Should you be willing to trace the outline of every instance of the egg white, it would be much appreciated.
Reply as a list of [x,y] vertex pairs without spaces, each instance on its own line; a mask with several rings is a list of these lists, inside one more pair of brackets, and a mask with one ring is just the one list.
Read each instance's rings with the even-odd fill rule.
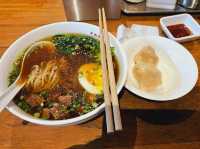
[[79,82],[86,91],[92,94],[102,94],[102,90],[97,88],[97,87],[91,84],[84,76],[81,75],[77,78],[79,78]]

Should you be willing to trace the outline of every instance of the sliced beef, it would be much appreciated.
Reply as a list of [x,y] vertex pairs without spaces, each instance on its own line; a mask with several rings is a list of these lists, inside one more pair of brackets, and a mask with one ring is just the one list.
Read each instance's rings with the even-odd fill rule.
[[44,98],[38,95],[34,94],[31,94],[26,97],[25,98],[27,103],[32,107],[40,106],[44,101]]
[[55,119],[64,119],[68,117],[69,117],[69,116],[68,112],[63,109],[64,107],[65,109],[64,105],[61,105],[57,103],[55,103],[52,108],[49,109],[50,112],[54,120]]
[[50,111],[50,112],[54,119],[59,119],[60,115],[59,111],[59,107],[54,106],[48,110]]
[[64,95],[66,96],[59,96],[58,99],[59,103],[64,104],[66,106],[70,105],[73,99],[73,96],[69,95]]
[[56,101],[55,102],[59,99],[57,98],[66,92],[65,91],[64,88],[60,85],[59,85],[50,92],[48,100],[52,101]]

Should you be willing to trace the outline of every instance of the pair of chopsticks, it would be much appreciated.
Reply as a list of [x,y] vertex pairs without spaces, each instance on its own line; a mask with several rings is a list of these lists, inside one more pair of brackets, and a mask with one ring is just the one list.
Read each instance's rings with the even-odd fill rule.
[[[107,128],[107,132],[109,133],[114,132],[114,127],[115,129],[116,130],[122,130],[122,126],[121,119],[119,104],[118,99],[116,88],[116,85],[114,72],[112,58],[110,47],[109,34],[108,36],[106,17],[104,8],[101,9],[99,9],[99,18],[100,38],[100,42],[101,56],[101,60],[103,76],[103,88],[105,104],[106,122]],[[113,115],[114,117],[114,126],[113,124]]]

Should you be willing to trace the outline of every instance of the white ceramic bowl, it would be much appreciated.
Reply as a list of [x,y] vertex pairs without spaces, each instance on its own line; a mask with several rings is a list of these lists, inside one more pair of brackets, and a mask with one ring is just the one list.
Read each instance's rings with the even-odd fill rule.
[[[1,69],[0,78],[0,92],[2,92],[6,90],[8,86],[8,75],[12,68],[12,64],[18,54],[28,46],[36,41],[37,41],[46,37],[61,33],[81,33],[89,35],[92,33],[99,35],[99,29],[97,26],[85,23],[75,22],[58,22],[60,23],[55,23],[43,26],[35,29],[27,33],[18,39],[9,47],[1,58],[0,65],[0,71]],[[69,119],[63,120],[44,120],[35,118],[21,110],[18,106],[11,102],[7,107],[8,110],[15,115],[25,120],[36,124],[47,125],[63,125],[78,124],[86,121],[94,117],[102,111],[104,110],[105,104],[103,104],[98,107],[94,110],[88,113],[81,116]],[[119,64],[119,79],[117,83],[117,92],[119,93],[121,90],[125,82],[127,73],[127,62],[125,57],[125,53],[123,52],[119,42],[118,41],[112,34],[109,34],[110,38],[111,45],[115,47],[115,54],[118,60]]]
[[[169,38],[178,42],[185,42],[193,40],[200,38],[200,26],[196,20],[189,14],[178,14],[180,15],[175,15],[164,17],[163,16],[160,20],[161,27],[162,29],[168,37]],[[175,25],[176,24],[184,24],[191,30],[192,34],[192,35],[179,38],[175,38],[168,29],[167,26],[171,25]]]
[[134,3],[139,3],[145,1],[143,0],[126,0],[127,2]]

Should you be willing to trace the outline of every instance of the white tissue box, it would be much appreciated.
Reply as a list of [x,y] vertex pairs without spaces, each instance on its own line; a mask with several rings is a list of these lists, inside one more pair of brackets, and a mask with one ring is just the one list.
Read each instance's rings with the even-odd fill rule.
[[175,8],[177,1],[178,0],[165,0],[167,1],[161,0],[147,0],[146,3],[147,8],[148,7],[155,8],[170,9],[175,9]]

